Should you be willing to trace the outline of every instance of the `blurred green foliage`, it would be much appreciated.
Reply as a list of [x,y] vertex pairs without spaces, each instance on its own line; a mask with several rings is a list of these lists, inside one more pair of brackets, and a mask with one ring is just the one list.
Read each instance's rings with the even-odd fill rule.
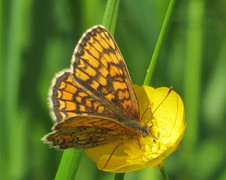
[[[51,149],[40,141],[41,137],[50,131],[53,124],[50,117],[47,103],[48,91],[52,79],[55,73],[70,66],[70,61],[73,50],[82,33],[87,29],[96,24],[101,24],[106,4],[106,0],[60,0],[56,1],[36,0],[10,0],[6,1],[0,0],[0,113],[0,169],[1,179],[53,179],[59,164],[62,152]],[[206,180],[217,179],[221,180],[226,179],[226,145],[225,140],[226,118],[226,82],[225,78],[226,56],[226,21],[225,0],[214,1],[210,0],[177,0],[160,53],[151,86],[157,87],[173,85],[175,91],[181,95],[185,104],[187,128],[184,138],[177,151],[167,158],[164,162],[166,171],[171,179],[193,179]],[[156,42],[169,1],[149,0],[121,0],[115,37],[124,57],[134,83],[142,85]],[[114,175],[97,170],[95,164],[84,155],[81,161],[76,178],[89,180],[96,179],[113,179]],[[159,171],[155,167],[125,174],[125,179],[162,179]]]

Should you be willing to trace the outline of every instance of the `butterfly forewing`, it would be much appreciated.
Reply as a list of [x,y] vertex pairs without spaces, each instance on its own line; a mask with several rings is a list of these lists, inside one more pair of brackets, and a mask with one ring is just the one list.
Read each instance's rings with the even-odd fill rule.
[[123,58],[120,51],[111,35],[104,27],[100,26],[95,26],[84,34],[77,46],[74,52],[72,60],[72,67],[74,75],[76,81],[80,84],[86,89],[90,91],[102,100],[103,104],[108,107],[113,111],[115,115],[120,116],[120,121],[139,120],[139,109],[137,100],[128,71]]

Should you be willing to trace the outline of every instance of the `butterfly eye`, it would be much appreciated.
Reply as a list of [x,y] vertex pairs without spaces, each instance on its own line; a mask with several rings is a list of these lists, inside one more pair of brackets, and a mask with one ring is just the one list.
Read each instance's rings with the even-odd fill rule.
[[148,134],[148,133],[144,131],[142,133],[143,138],[144,137]]
[[141,136],[144,137],[148,135],[149,133],[148,134],[149,130],[149,128],[146,124],[145,126],[140,127]]

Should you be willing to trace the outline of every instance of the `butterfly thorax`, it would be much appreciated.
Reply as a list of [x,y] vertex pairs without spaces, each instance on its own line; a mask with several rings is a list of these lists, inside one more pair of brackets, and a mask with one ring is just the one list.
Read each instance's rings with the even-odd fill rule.
[[130,123],[129,124],[125,124],[125,125],[134,130],[138,133],[137,134],[143,137],[144,137],[149,134],[149,127],[146,125],[140,125],[136,120],[132,120],[128,122]]

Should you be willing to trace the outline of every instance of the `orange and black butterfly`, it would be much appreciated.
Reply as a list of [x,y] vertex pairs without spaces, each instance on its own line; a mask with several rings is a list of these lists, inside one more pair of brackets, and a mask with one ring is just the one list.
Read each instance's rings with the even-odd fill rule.
[[118,47],[109,32],[102,26],[98,25],[91,28],[84,33],[77,45],[72,56],[71,68],[58,73],[53,80],[49,95],[49,103],[56,123],[51,132],[41,139],[52,146],[63,149],[70,148],[84,149],[102,145],[117,141],[123,141],[131,138],[145,136],[148,134],[148,127],[140,122],[140,115],[138,103],[126,65]]

